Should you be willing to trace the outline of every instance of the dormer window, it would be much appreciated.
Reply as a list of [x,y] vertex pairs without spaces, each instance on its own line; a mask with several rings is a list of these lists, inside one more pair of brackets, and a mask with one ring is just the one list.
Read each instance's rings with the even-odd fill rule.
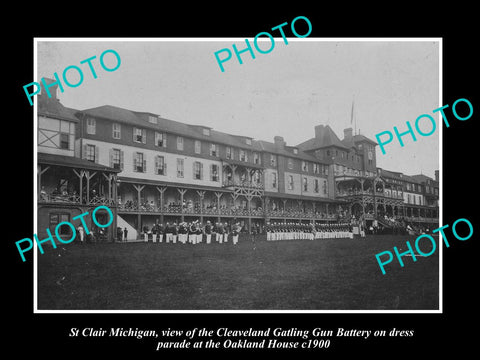
[[148,116],[148,121],[153,124],[158,124],[158,117],[151,115]]
[[206,128],[204,128],[203,131],[203,135],[208,136],[210,136],[210,129]]
[[298,154],[298,149],[296,148],[294,148],[293,151],[294,154]]
[[251,145],[252,144],[251,139],[247,138],[246,139],[246,143],[247,145]]

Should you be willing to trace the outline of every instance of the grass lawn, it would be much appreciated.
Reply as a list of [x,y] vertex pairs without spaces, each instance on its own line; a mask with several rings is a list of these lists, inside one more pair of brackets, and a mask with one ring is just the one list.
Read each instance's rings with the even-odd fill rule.
[[[138,243],[67,245],[46,249],[43,255],[38,254],[38,310],[64,309],[73,310],[172,310],[350,310],[403,309],[438,310],[438,249],[431,257],[418,257],[415,263],[411,257],[404,257],[405,267],[401,268],[396,258],[386,266],[386,275],[382,275],[375,257],[376,253],[388,250],[393,252],[393,245],[406,250],[405,240],[413,244],[416,237],[379,235],[360,239],[329,239],[312,241],[300,240],[269,242],[262,240],[252,242],[243,238],[235,247],[230,241],[225,244],[174,244]],[[422,251],[427,252],[426,245],[422,245]]]

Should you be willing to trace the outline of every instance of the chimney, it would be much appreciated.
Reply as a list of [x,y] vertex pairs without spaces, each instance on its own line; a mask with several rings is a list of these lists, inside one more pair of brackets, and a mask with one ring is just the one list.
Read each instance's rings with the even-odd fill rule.
[[315,131],[315,137],[317,138],[321,138],[323,134],[324,125],[318,125],[314,127]]
[[52,83],[56,82],[56,80],[48,78],[43,78],[43,81],[44,79],[46,85],[48,86],[48,90],[45,89],[43,83],[44,82],[40,82],[41,88],[41,95],[46,96],[48,99],[48,93],[50,93],[51,97],[51,99],[58,100],[57,95],[58,84],[53,85],[49,86],[48,85],[52,84]]
[[283,137],[279,136],[275,136],[274,139],[274,143],[277,150],[283,150],[285,148],[286,144]]
[[348,141],[351,141],[353,138],[353,130],[351,127],[349,128],[344,129],[344,139]]
[[435,170],[435,181],[439,182],[439,170]]

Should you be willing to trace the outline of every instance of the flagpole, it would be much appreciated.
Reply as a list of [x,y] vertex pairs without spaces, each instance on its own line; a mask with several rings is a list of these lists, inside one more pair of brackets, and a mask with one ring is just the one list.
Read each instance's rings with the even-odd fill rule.
[[[353,123],[354,113],[354,97],[352,100],[351,118],[351,124]],[[357,131],[356,128],[356,120],[355,118],[354,129],[354,134],[355,136]]]

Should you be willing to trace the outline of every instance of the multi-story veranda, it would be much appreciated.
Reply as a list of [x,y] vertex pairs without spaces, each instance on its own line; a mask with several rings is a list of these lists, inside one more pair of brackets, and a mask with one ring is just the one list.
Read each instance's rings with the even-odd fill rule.
[[[115,198],[117,197],[117,174],[118,170],[77,158],[52,154],[38,153],[37,178],[37,234],[40,240],[48,236],[46,229],[50,229],[51,234],[55,237],[55,230],[58,223],[65,222],[71,222],[76,228],[80,223],[80,219],[72,220],[77,216],[86,212],[91,215],[83,217],[88,229],[96,236],[96,240],[102,240],[113,241],[116,237],[117,210]],[[113,221],[110,226],[103,228],[96,226],[91,216],[92,210],[101,205],[107,206],[113,214]],[[97,222],[106,225],[109,221],[109,213],[104,209],[99,209],[96,213]],[[67,225],[62,225],[58,232],[62,239],[71,239],[73,230]]]
[[251,183],[234,184],[227,182],[220,188],[173,183],[127,178],[120,178],[119,184],[118,209],[118,214],[137,231],[137,238],[141,233],[146,225],[150,230],[154,224],[189,222],[198,220],[204,225],[208,220],[213,224],[217,222],[230,224],[238,221],[247,232],[254,226],[262,232],[266,222],[283,223],[293,222],[312,223],[326,223],[338,220],[339,201],[309,197],[300,197],[292,195],[265,192],[261,183],[257,184]]
[[420,225],[438,225],[439,209],[435,203],[427,203],[424,205],[410,204],[405,202],[403,187],[397,184],[391,184],[385,181],[380,177],[370,177],[350,175],[340,175],[335,177],[335,184],[336,198],[344,200],[348,205],[349,212],[358,218],[363,216],[365,220],[370,221],[377,219],[381,221],[388,226],[392,225],[392,220],[401,220]]

